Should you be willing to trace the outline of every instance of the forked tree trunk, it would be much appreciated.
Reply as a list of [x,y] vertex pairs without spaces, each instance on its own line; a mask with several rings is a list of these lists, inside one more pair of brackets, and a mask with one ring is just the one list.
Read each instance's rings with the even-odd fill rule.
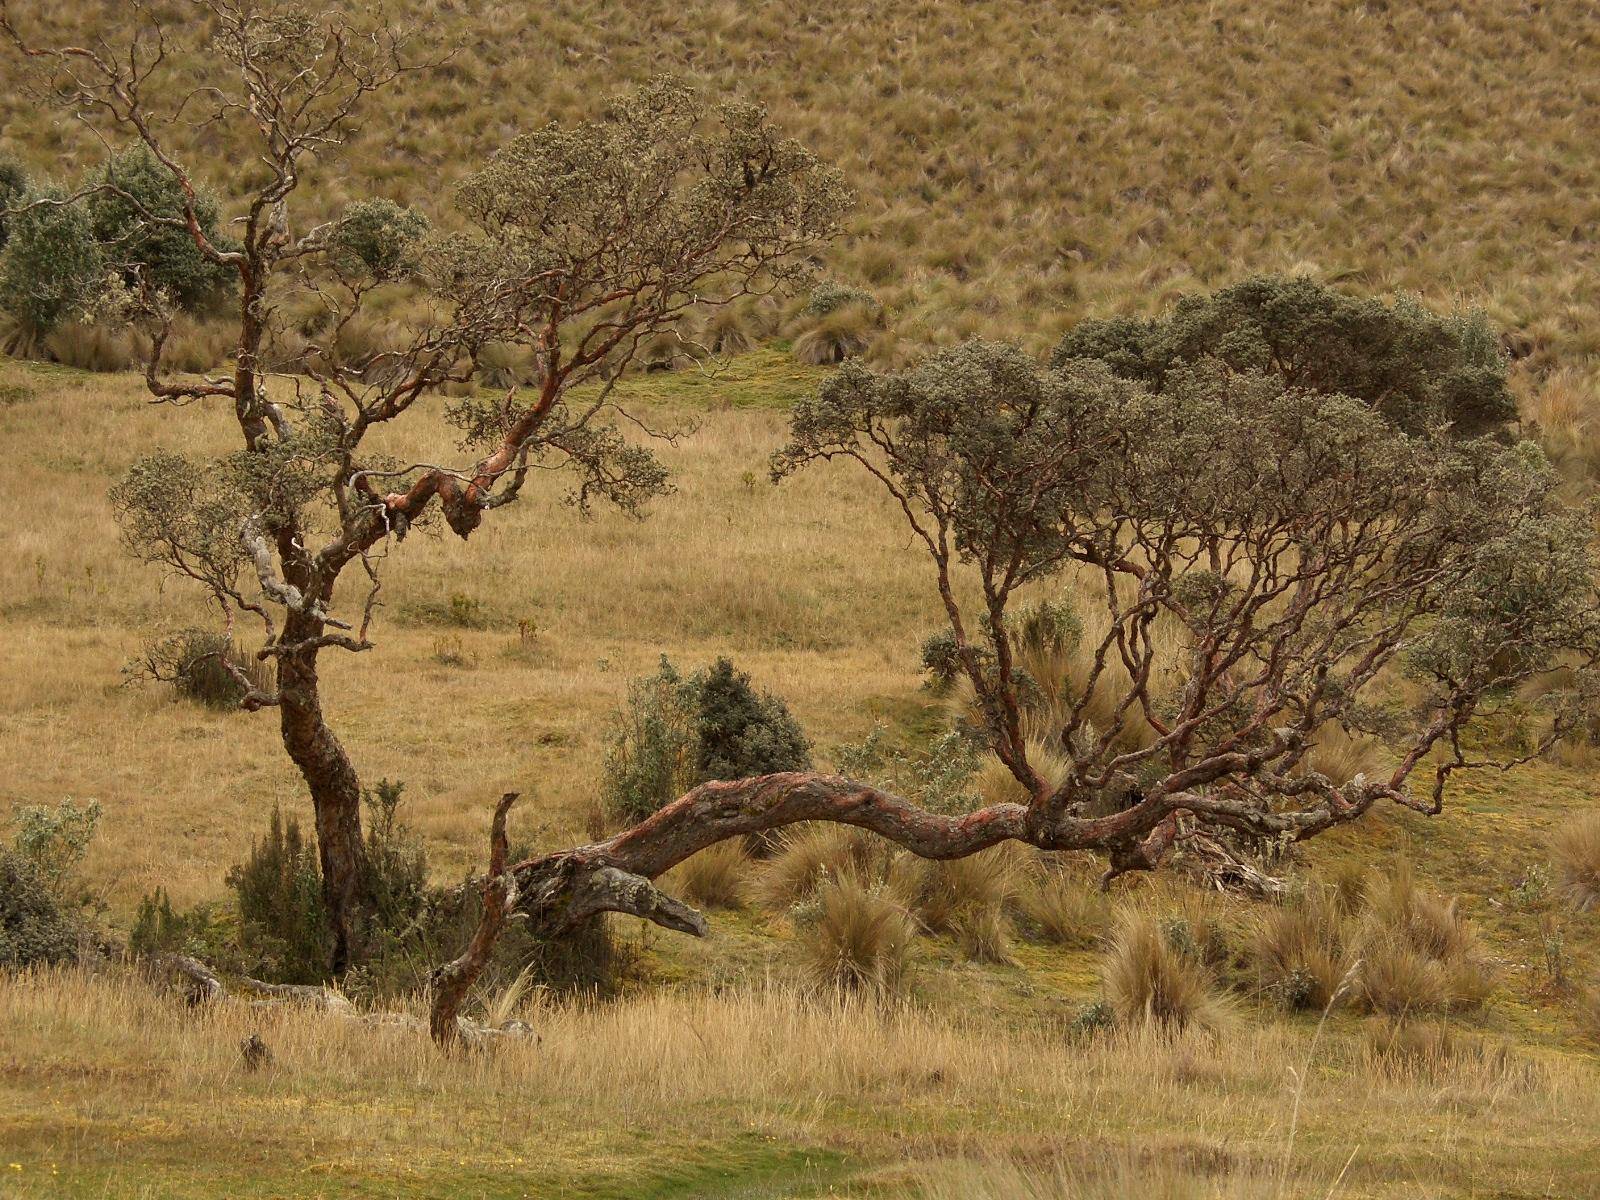
[[323,717],[321,706],[315,653],[282,656],[278,663],[282,741],[286,750],[301,771],[309,789],[314,808],[323,893],[333,936],[330,964],[333,973],[340,976],[351,964],[353,926],[365,893],[366,865],[361,823],[359,778],[347,753]]

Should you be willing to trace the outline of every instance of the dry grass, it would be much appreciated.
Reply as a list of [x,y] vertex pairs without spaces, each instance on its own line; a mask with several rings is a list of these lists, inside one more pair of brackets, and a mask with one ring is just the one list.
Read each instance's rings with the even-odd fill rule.
[[[659,420],[675,426],[700,418],[699,429],[663,451],[680,487],[642,523],[602,509],[587,521],[561,504],[563,480],[539,475],[521,504],[502,512],[469,542],[424,534],[410,538],[388,559],[372,654],[326,656],[322,667],[330,716],[366,776],[406,779],[416,828],[429,842],[438,876],[449,879],[480,863],[490,798],[538,780],[539,816],[513,822],[541,846],[584,839],[606,714],[620,703],[628,678],[651,670],[662,651],[689,663],[729,652],[783,695],[819,747],[861,738],[883,709],[916,691],[916,636],[933,621],[937,602],[918,554],[898,537],[899,518],[840,471],[816,471],[778,489],[763,482],[764,462],[784,437],[783,415],[763,409],[705,410],[752,402],[775,403],[811,386],[814,376],[770,351],[733,362],[718,373],[638,377],[622,387]],[[301,805],[303,788],[280,748],[272,714],[211,714],[171,702],[167,689],[127,685],[121,671],[152,635],[215,621],[198,596],[125,558],[106,501],[106,489],[138,455],[159,446],[190,454],[227,453],[237,436],[221,409],[151,407],[135,380],[0,363],[0,436],[13,456],[13,486],[29,498],[29,520],[0,523],[0,726],[0,819],[12,804],[96,798],[106,807],[105,835],[88,868],[121,914],[159,883],[180,906],[218,894],[221,878],[272,804]],[[409,442],[385,448],[413,460],[454,453],[455,435],[434,400],[420,413]],[[419,723],[398,719],[418,696],[448,721]],[[454,623],[450,606],[455,595],[475,606],[475,628]],[[532,651],[517,630],[523,620],[537,625]]]
[[1549,848],[1559,892],[1571,906],[1580,911],[1586,912],[1600,905],[1600,813],[1588,813],[1562,825],[1550,839]]
[[728,840],[714,845],[690,857],[672,871],[665,880],[668,890],[692,903],[714,908],[738,908],[748,896],[751,862],[739,840]]
[[1217,1034],[1233,1026],[1237,1014],[1225,993],[1219,988],[1209,968],[1200,958],[1177,944],[1157,914],[1144,908],[1128,907],[1117,915],[1104,957],[1102,976],[1103,995],[1121,1021],[1130,1024],[1148,1023],[1166,1029],[1196,1029]]
[[826,880],[818,889],[801,923],[800,935],[812,980],[823,989],[883,998],[896,994],[904,981],[912,957],[915,923],[892,888],[849,875]]
[[[1416,290],[1432,303],[1483,302],[1538,369],[1554,362],[1591,368],[1600,342],[1591,319],[1600,291],[1584,237],[1600,220],[1600,181],[1587,132],[1600,81],[1600,55],[1586,5],[1352,5],[1333,0],[1269,0],[1220,14],[1209,2],[1140,0],[1108,9],[994,0],[981,6],[889,0],[869,6],[824,0],[800,12],[775,0],[641,1],[620,7],[581,0],[536,5],[399,0],[385,11],[441,43],[464,43],[447,66],[384,97],[343,162],[295,210],[305,228],[364,193],[419,199],[444,221],[449,184],[515,130],[592,114],[616,88],[666,70],[767,104],[781,124],[840,166],[862,197],[846,235],[828,256],[829,274],[872,287],[902,330],[921,343],[1008,332],[1047,346],[1064,325],[1088,313],[1155,311],[1178,294],[1258,271],[1305,267],[1361,290]],[[8,143],[42,173],[71,174],[99,154],[92,140],[14,90],[0,102]],[[220,190],[236,158],[207,144],[196,157]],[[53,15],[70,26],[103,0],[76,0]]]
[[[1506,1065],[1475,1054],[1442,1059],[1427,1074],[1372,1067],[1365,1043],[1332,1032],[1309,1060],[1304,1032],[1280,1025],[1241,1029],[1228,1041],[1138,1027],[1071,1044],[1054,1028],[1011,1028],[902,1006],[760,988],[715,994],[660,991],[598,1007],[532,995],[520,1007],[540,1041],[507,1044],[494,1054],[450,1058],[419,1050],[414,1032],[295,1009],[231,1002],[195,1012],[130,978],[62,972],[0,979],[0,1014],[8,1062],[0,1093],[8,1193],[23,1197],[314,1193],[332,1180],[393,1196],[585,1194],[617,1198],[650,1195],[670,1179],[691,1195],[747,1179],[758,1194],[805,1197],[850,1180],[893,1200],[949,1179],[996,1179],[997,1161],[1037,1175],[1104,1176],[1121,1159],[1134,1177],[1164,1182],[1154,1196],[1239,1195],[1253,1175],[1287,1173],[1283,1195],[1344,1195],[1378,1198],[1482,1194],[1580,1195],[1591,1181],[1589,1149],[1600,1124],[1600,1086],[1590,1063],[1543,1061],[1508,1078]],[[246,1072],[238,1043],[257,1032],[274,1054],[270,1068]],[[1011,1196],[1007,1191],[950,1191],[942,1196]],[[1291,1137],[1287,1115],[1298,1094],[1299,1115]]]
[[1394,1015],[1468,1011],[1481,1006],[1494,986],[1490,970],[1480,951],[1476,929],[1459,910],[1459,901],[1420,889],[1408,865],[1403,864],[1369,891],[1362,942],[1358,992],[1361,1000],[1369,1009]]
[[1036,871],[1022,887],[1020,905],[1022,912],[1040,936],[1051,943],[1068,948],[1091,949],[1099,945],[1110,921],[1110,905],[1107,898],[1090,879],[1072,871],[1045,867]]
[[1258,989],[1291,1009],[1325,1010],[1350,986],[1357,961],[1353,923],[1333,894],[1319,890],[1308,892],[1279,907],[1269,909],[1257,918],[1250,941],[1251,959]]

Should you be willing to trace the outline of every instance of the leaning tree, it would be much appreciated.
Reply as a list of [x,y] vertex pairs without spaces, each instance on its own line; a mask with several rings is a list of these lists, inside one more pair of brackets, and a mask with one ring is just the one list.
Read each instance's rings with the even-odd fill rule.
[[[635,826],[595,844],[508,865],[504,845],[509,796],[496,811],[482,925],[468,950],[436,974],[435,1036],[453,1037],[457,1006],[513,912],[559,931],[602,911],[626,911],[688,934],[706,931],[702,917],[649,882],[714,842],[810,820],[864,827],[927,859],[957,859],[1006,841],[1103,855],[1107,875],[1156,868],[1181,848],[1248,867],[1234,848],[1298,842],[1359,818],[1381,802],[1438,814],[1450,775],[1464,768],[1525,762],[1567,731],[1589,703],[1600,640],[1589,514],[1564,507],[1541,451],[1464,416],[1509,415],[1502,361],[1481,321],[1437,317],[1410,303],[1355,302],[1304,280],[1258,280],[1183,307],[1163,322],[1091,325],[1070,335],[1048,368],[1014,347],[972,342],[889,376],[848,362],[793,411],[791,439],[773,461],[778,480],[819,461],[846,460],[892,497],[926,556],[983,737],[1016,782],[1019,801],[937,813],[866,782],[812,772],[703,784]],[[1038,602],[1068,577],[1077,610],[1053,614],[1051,638],[1077,640],[1074,673],[1050,679],[1025,645]],[[1318,768],[1318,739],[1333,729],[1386,739],[1391,764],[1341,779]],[[1549,718],[1533,742],[1498,754],[1480,726],[1520,696],[1537,694]],[[1433,778],[1418,794],[1408,783],[1420,768]],[[1066,769],[1045,771],[1041,743]]]
[[[384,199],[358,202],[307,229],[295,229],[289,200],[350,141],[363,102],[428,64],[411,35],[374,13],[317,11],[276,0],[195,0],[180,30],[143,5],[128,6],[123,40],[54,41],[0,0],[0,29],[34,72],[37,91],[109,139],[120,133],[143,147],[136,163],[172,186],[136,189],[115,165],[76,195],[34,199],[36,207],[114,197],[127,227],[121,246],[138,248],[175,231],[187,236],[206,263],[235,282],[237,319],[228,373],[186,377],[166,369],[176,298],[137,253],[111,264],[126,315],[149,330],[148,391],[160,403],[226,405],[239,430],[239,451],[213,460],[161,452],[140,460],[112,496],[132,553],[198,585],[218,607],[230,637],[241,618],[261,630],[257,659],[275,664],[275,684],[226,660],[244,690],[244,709],[277,708],[283,745],[305,779],[313,804],[335,972],[348,965],[365,887],[359,775],[324,713],[317,663],[323,651],[367,652],[384,555],[413,528],[437,516],[462,539],[520,494],[531,469],[568,469],[578,504],[601,498],[633,512],[668,486],[659,462],[619,430],[614,390],[642,346],[664,337],[690,338],[686,317],[788,285],[804,274],[850,199],[838,175],[745,103],[703,104],[684,83],[658,78],[578,127],[543,126],[510,140],[457,186],[448,232],[431,236],[423,215]],[[474,457],[455,466],[448,447],[427,464],[396,462],[370,448],[369,437],[451,389],[448,413]],[[355,355],[345,334],[376,301],[399,289],[416,315],[403,341]],[[468,386],[485,347],[508,345],[532,354],[531,382],[489,395]],[[251,166],[228,181],[254,184],[222,204],[232,221],[219,233],[204,182],[223,173],[188,150],[218,144]],[[286,357],[277,341],[285,299],[316,302],[309,341]],[[149,658],[157,673],[173,665],[159,648]]]

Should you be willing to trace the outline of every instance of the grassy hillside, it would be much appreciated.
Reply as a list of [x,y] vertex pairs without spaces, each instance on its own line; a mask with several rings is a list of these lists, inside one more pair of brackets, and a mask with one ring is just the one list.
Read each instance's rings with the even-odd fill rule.
[[[1390,810],[1314,843],[1292,869],[1329,876],[1357,862],[1384,876],[1406,861],[1477,923],[1495,984],[1487,1007],[1453,1021],[1460,1044],[1443,1060],[1375,1057],[1371,1019],[1337,1012],[1327,1029],[1248,997],[1235,1014],[1236,1038],[1073,1037],[1070,1023],[1098,991],[1099,953],[1014,939],[1011,964],[971,963],[948,938],[917,938],[905,1006],[838,1008],[800,992],[805,949],[793,920],[762,905],[713,915],[714,936],[703,944],[618,922],[635,971],[621,999],[594,1008],[533,997],[523,1010],[542,1040],[458,1063],[418,1054],[417,1034],[234,1002],[201,1016],[129,979],[43,976],[0,983],[0,1171],[20,1196],[237,1195],[926,1197],[1117,1196],[1163,1186],[1171,1196],[1472,1197],[1581,1195],[1600,1133],[1592,1036],[1582,987],[1600,965],[1600,923],[1525,885],[1546,863],[1545,837],[1594,802],[1585,771],[1543,764],[1516,775],[1466,778],[1438,820]],[[761,466],[784,432],[784,401],[817,377],[771,351],[736,360],[716,377],[685,371],[629,384],[654,418],[693,430],[667,452],[680,488],[641,523],[602,510],[587,522],[559,505],[555,479],[473,539],[413,537],[389,561],[375,653],[327,660],[329,709],[367,777],[401,777],[441,877],[480,862],[489,799],[514,786],[531,797],[513,820],[535,845],[571,844],[592,808],[604,717],[663,651],[688,667],[725,652],[788,700],[824,755],[880,724],[912,736],[939,719],[915,671],[917,640],[937,620],[928,577],[892,513],[843,472],[819,471],[773,489]],[[86,874],[124,928],[139,897],[159,883],[181,904],[215,896],[274,802],[304,804],[269,715],[218,715],[119,674],[154,630],[205,621],[193,599],[120,555],[105,488],[136,454],[157,442],[195,450],[227,444],[225,413],[151,409],[134,379],[14,363],[0,367],[0,439],[15,450],[13,481],[36,517],[0,532],[0,806],[98,798],[106,816]],[[236,1047],[252,1031],[274,1048],[270,1071],[244,1072]],[[1180,904],[1167,885],[1134,880],[1118,897]],[[1554,929],[1572,988],[1551,987],[1548,953]],[[1246,929],[1258,910],[1238,901],[1227,918]],[[406,715],[421,703],[440,717],[424,725]]]
[[[424,46],[459,49],[446,65],[380,100],[350,156],[311,181],[300,219],[371,191],[420,204],[447,221],[446,185],[518,130],[593,114],[612,91],[665,70],[766,103],[784,126],[841,167],[862,198],[848,236],[829,257],[832,273],[877,291],[913,343],[982,331],[1047,344],[1066,323],[1088,314],[1156,311],[1177,295],[1258,271],[1310,268],[1364,291],[1417,290],[1434,303],[1479,302],[1537,362],[1592,370],[1600,350],[1596,232],[1600,225],[1600,174],[1590,126],[1600,95],[1600,30],[1587,3],[1283,0],[1222,7],[1198,0],[962,4],[946,0],[786,3],[770,0],[490,3],[479,0],[395,0],[384,12],[419,25]],[[0,143],[46,173],[71,174],[100,152],[82,130],[10,89],[0,100]],[[104,17],[92,0],[22,6],[70,28]],[[226,145],[207,142],[194,153],[220,191],[240,168]],[[183,4],[155,5],[183,17]]]
[[[448,1059],[410,1029],[236,999],[197,1011],[122,971],[0,975],[0,1196],[742,1197],[925,1200],[1577,1197],[1592,1192],[1600,1138],[1600,910],[1575,912],[1551,891],[1548,839],[1595,803],[1591,750],[1511,774],[1462,776],[1439,819],[1390,808],[1316,841],[1283,866],[1296,880],[1415,872],[1473,926],[1488,1002],[1419,1025],[1441,1040],[1411,1052],[1385,1042],[1389,1021],[1342,1006],[1324,1022],[1237,978],[1220,1014],[1228,1036],[1080,1025],[1102,991],[1099,943],[1050,944],[1012,907],[1010,954],[978,962],[950,932],[914,936],[904,991],[890,1002],[843,1002],[808,987],[809,935],[795,909],[762,899],[715,913],[705,942],[613,920],[630,971],[604,1004],[485,990],[474,1006],[514,1005],[539,1038]],[[395,0],[383,11],[418,25],[423,51],[455,50],[445,65],[381,98],[344,160],[320,165],[293,216],[298,227],[370,193],[418,204],[448,226],[450,184],[518,130],[594,115],[609,94],[664,70],[767,104],[781,124],[841,167],[861,202],[823,272],[876,294],[894,332],[872,347],[881,362],[973,334],[1016,338],[1039,351],[1082,316],[1156,312],[1175,297],[1261,271],[1304,270],[1360,292],[1416,290],[1434,305],[1481,304],[1504,332],[1524,413],[1573,480],[1600,476],[1600,169],[1591,126],[1600,101],[1600,28],[1587,4],[1281,0],[1231,6],[1192,0],[748,2]],[[690,670],[724,653],[790,704],[825,764],[880,725],[893,743],[924,743],[949,717],[918,673],[918,641],[941,620],[926,566],[885,497],[846,470],[818,467],[775,489],[765,475],[792,401],[823,378],[778,342],[718,367],[630,376],[622,386],[633,410],[684,435],[659,450],[678,488],[641,521],[562,505],[563,480],[543,475],[469,542],[419,529],[387,561],[372,654],[323,657],[328,712],[366,780],[399,779],[440,882],[481,866],[492,798],[520,789],[513,840],[539,848],[573,845],[592,825],[607,718],[663,653]],[[119,934],[158,885],[179,908],[214,899],[276,804],[306,817],[303,785],[282,752],[274,714],[217,714],[123,671],[155,634],[214,622],[194,594],[133,563],[120,549],[106,488],[153,447],[206,455],[235,445],[238,426],[221,409],[152,407],[138,378],[0,358],[0,428],[12,517],[0,523],[0,837],[17,806],[96,799],[105,813],[83,876]],[[0,89],[0,149],[63,181],[98,160],[94,139],[16,89]],[[1215,916],[1240,950],[1272,909],[1136,877],[1117,884],[1115,904]],[[412,462],[456,441],[435,397],[378,448]],[[12,6],[64,32],[120,19],[110,0]],[[217,192],[254,168],[223,141],[188,147]],[[247,1071],[238,1047],[253,1032],[273,1050],[270,1066]],[[177,78],[193,77],[198,51],[174,46]]]

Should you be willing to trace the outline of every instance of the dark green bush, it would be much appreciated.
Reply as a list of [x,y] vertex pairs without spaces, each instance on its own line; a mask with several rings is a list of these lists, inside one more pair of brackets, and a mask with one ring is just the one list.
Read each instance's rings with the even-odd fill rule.
[[1305,276],[1264,276],[1248,279],[1210,295],[1185,297],[1168,316],[1150,320],[1123,318],[1083,321],[1062,339],[1051,361],[1058,366],[1074,359],[1097,359],[1117,374],[1161,391],[1169,376],[1204,358],[1218,358],[1232,370],[1277,373],[1291,386],[1363,399],[1407,432],[1420,432],[1449,421],[1457,433],[1475,436],[1516,418],[1516,407],[1507,384],[1505,355],[1482,315],[1436,315],[1409,298],[1385,301],[1347,296]]
[[[327,979],[331,945],[331,926],[323,898],[319,857],[314,841],[302,835],[298,822],[275,808],[265,838],[253,844],[247,860],[228,871],[227,884],[235,892],[240,924],[239,947],[247,971],[274,982],[315,983]],[[405,784],[384,779],[362,796],[367,825],[363,901],[353,931],[357,959],[368,960],[388,954],[407,939],[423,916],[428,900],[426,851],[398,815]],[[160,913],[151,918],[155,929],[160,929]]]
[[15,970],[33,966],[72,961],[81,943],[83,927],[77,911],[53,889],[37,866],[22,853],[0,847],[0,970]]
[[728,658],[719,658],[711,669],[698,673],[692,682],[696,696],[696,781],[741,779],[784,771],[807,770],[811,765],[810,746],[802,730],[782,700],[771,693],[759,693],[752,687],[749,675],[736,670]]
[[[42,337],[66,319],[82,311],[103,287],[104,260],[94,237],[88,214],[83,204],[57,204],[29,208],[7,219],[7,243],[0,261],[0,306],[20,323],[30,337]],[[60,189],[49,188],[29,193],[23,201],[65,198]]]
[[17,160],[7,155],[0,155],[0,249],[4,248],[7,238],[8,220],[3,211],[19,203],[28,190],[29,184],[25,170]]
[[685,679],[664,655],[657,673],[632,681],[625,706],[615,715],[608,735],[601,796],[610,815],[629,824],[641,820],[698,783],[716,779],[737,779],[781,771],[806,769],[811,765],[809,743],[781,698],[754,690],[749,677],[725,658]]
[[171,681],[180,695],[210,708],[224,710],[236,709],[245,694],[245,688],[226,664],[231,664],[245,675],[257,691],[272,692],[274,685],[273,668],[221,634],[204,630],[184,630],[152,645],[147,652],[146,662],[155,678]]
[[[147,221],[140,209],[162,218],[183,216],[185,195],[176,180],[142,143],[135,143],[111,159],[91,182],[113,186],[127,195],[109,191],[95,192],[86,200],[94,238],[101,244],[106,261],[116,267],[130,286],[140,276],[167,294],[179,307],[192,311],[202,309],[223,294],[232,280],[232,272],[205,258],[186,229]],[[214,243],[223,243],[216,200],[202,193],[194,206],[201,230]]]
[[275,805],[265,837],[253,842],[246,860],[230,869],[225,881],[235,895],[240,921],[240,946],[249,972],[269,981],[306,984],[323,982],[327,977],[331,948],[330,926],[323,898],[318,854],[314,842],[303,837],[297,819],[284,816]]

